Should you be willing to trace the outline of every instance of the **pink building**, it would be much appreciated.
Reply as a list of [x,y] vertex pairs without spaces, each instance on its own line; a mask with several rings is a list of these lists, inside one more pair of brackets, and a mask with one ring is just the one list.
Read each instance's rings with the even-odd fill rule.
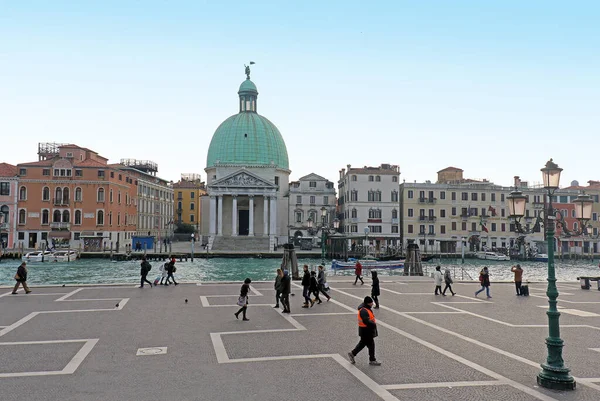
[[6,163],[0,163],[0,246],[4,247],[13,248],[16,241],[17,215],[18,176],[17,173],[17,167]]

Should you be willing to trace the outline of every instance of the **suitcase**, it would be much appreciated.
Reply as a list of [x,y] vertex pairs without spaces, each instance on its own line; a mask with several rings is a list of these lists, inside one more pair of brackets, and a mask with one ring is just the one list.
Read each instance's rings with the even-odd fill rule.
[[521,288],[521,295],[524,296],[529,296],[529,289],[528,285],[522,285]]

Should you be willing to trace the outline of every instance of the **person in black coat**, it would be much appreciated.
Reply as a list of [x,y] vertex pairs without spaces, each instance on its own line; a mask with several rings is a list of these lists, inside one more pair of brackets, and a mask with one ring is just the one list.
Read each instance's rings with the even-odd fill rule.
[[281,281],[283,277],[283,272],[281,268],[278,268],[276,278],[274,284],[274,288],[276,292],[276,304],[273,308],[279,308],[279,303],[281,295],[281,287],[282,289]]
[[173,258],[170,263],[169,262],[166,266],[167,272],[167,278],[165,284],[165,285],[169,285],[169,279],[171,279],[175,285],[179,285],[178,284],[175,280],[173,274],[175,271],[175,259]]
[[316,272],[315,271],[311,271],[310,276],[310,285],[309,289],[310,293],[314,295],[315,296],[315,300],[311,300],[311,307],[313,306],[315,301],[317,301],[320,305],[322,302],[319,297],[319,287],[317,279]]
[[248,321],[250,320],[246,317],[246,313],[248,304],[248,293],[250,288],[249,284],[251,283],[251,278],[246,278],[242,286],[240,291],[240,295],[238,299],[238,304],[241,308],[234,314],[237,320],[241,312],[243,315],[243,321]]
[[376,360],[375,353],[375,347],[374,338],[378,336],[377,326],[375,317],[371,309],[373,304],[373,300],[371,297],[367,296],[362,304],[359,305],[358,310],[358,320],[360,341],[357,345],[348,355],[350,362],[354,365],[356,355],[365,347],[367,347],[369,352],[369,364],[375,366],[379,366],[382,364]]
[[13,289],[12,294],[17,294],[17,291],[19,287],[19,285],[22,285],[25,292],[27,294],[31,293],[31,291],[28,286],[26,282],[27,280],[27,272],[26,263],[24,262],[22,263],[21,263],[16,272],[15,277],[16,283]]
[[302,279],[301,284],[303,287],[303,296],[305,301],[303,306],[301,307],[305,308],[308,308],[310,302],[311,306],[315,303],[310,299],[310,273],[308,267],[308,265],[304,265],[303,268],[304,274]]
[[318,268],[318,272],[317,279],[320,293],[321,292],[326,297],[328,302],[331,298],[331,297],[328,293],[328,288],[326,285],[326,275],[323,266],[320,265]]
[[289,298],[291,291],[291,279],[288,270],[284,270],[282,279],[281,280],[281,298],[280,298],[283,309],[282,313],[291,313],[290,308]]
[[139,288],[143,288],[144,286],[144,282],[147,282],[152,288],[152,284],[148,279],[147,281],[147,276],[150,270],[151,270],[151,266],[149,262],[147,261],[146,257],[143,257],[142,259],[141,266],[140,264],[141,268],[140,275],[141,273],[141,284]]
[[377,273],[377,271],[373,271],[371,272],[372,276],[372,286],[371,295],[375,303],[375,307],[373,308],[378,309],[379,307],[379,303],[378,298],[380,295],[379,279]]

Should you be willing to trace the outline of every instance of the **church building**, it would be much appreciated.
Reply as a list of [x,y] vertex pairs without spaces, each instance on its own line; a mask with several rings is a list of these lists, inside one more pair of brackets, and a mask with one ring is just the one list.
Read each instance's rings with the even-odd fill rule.
[[208,248],[214,251],[273,251],[277,245],[287,242],[288,208],[287,198],[290,172],[287,149],[282,136],[276,126],[266,118],[257,113],[257,87],[250,79],[250,68],[246,67],[247,78],[239,87],[238,113],[226,119],[215,131],[208,150],[206,168],[207,196],[202,196],[202,235],[208,238]]

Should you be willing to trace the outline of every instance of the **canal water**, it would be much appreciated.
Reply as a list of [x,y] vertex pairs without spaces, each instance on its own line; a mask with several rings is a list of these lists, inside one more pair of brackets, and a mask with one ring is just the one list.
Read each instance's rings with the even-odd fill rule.
[[[105,259],[83,259],[74,262],[66,263],[49,262],[28,264],[28,283],[33,285],[48,284],[86,284],[139,283],[139,261],[127,261],[115,262]],[[272,280],[281,261],[277,259],[245,258],[241,259],[219,258],[203,259],[176,263],[177,270],[175,277],[182,281],[240,281],[248,277],[255,281]],[[510,270],[515,261],[497,262],[467,259],[463,265],[460,259],[444,259],[424,263],[424,270],[430,274],[438,263],[444,268],[448,267],[458,280],[477,280],[479,272],[483,266],[489,266],[491,281],[511,281],[513,276]],[[559,281],[576,281],[577,277],[584,275],[600,276],[599,260],[558,261],[556,263],[556,276]],[[542,262],[519,262],[524,269],[523,281],[544,281],[547,276],[547,264]],[[14,275],[20,262],[16,260],[1,260],[0,265],[0,285],[14,285]],[[313,270],[321,263],[320,259],[299,259],[299,265],[308,264]],[[330,270],[331,262],[326,265],[329,277],[353,275],[353,271],[334,272]],[[402,276],[403,270],[379,270],[380,276]],[[152,269],[148,277],[152,280],[159,274],[159,267],[162,262],[152,262]]]

